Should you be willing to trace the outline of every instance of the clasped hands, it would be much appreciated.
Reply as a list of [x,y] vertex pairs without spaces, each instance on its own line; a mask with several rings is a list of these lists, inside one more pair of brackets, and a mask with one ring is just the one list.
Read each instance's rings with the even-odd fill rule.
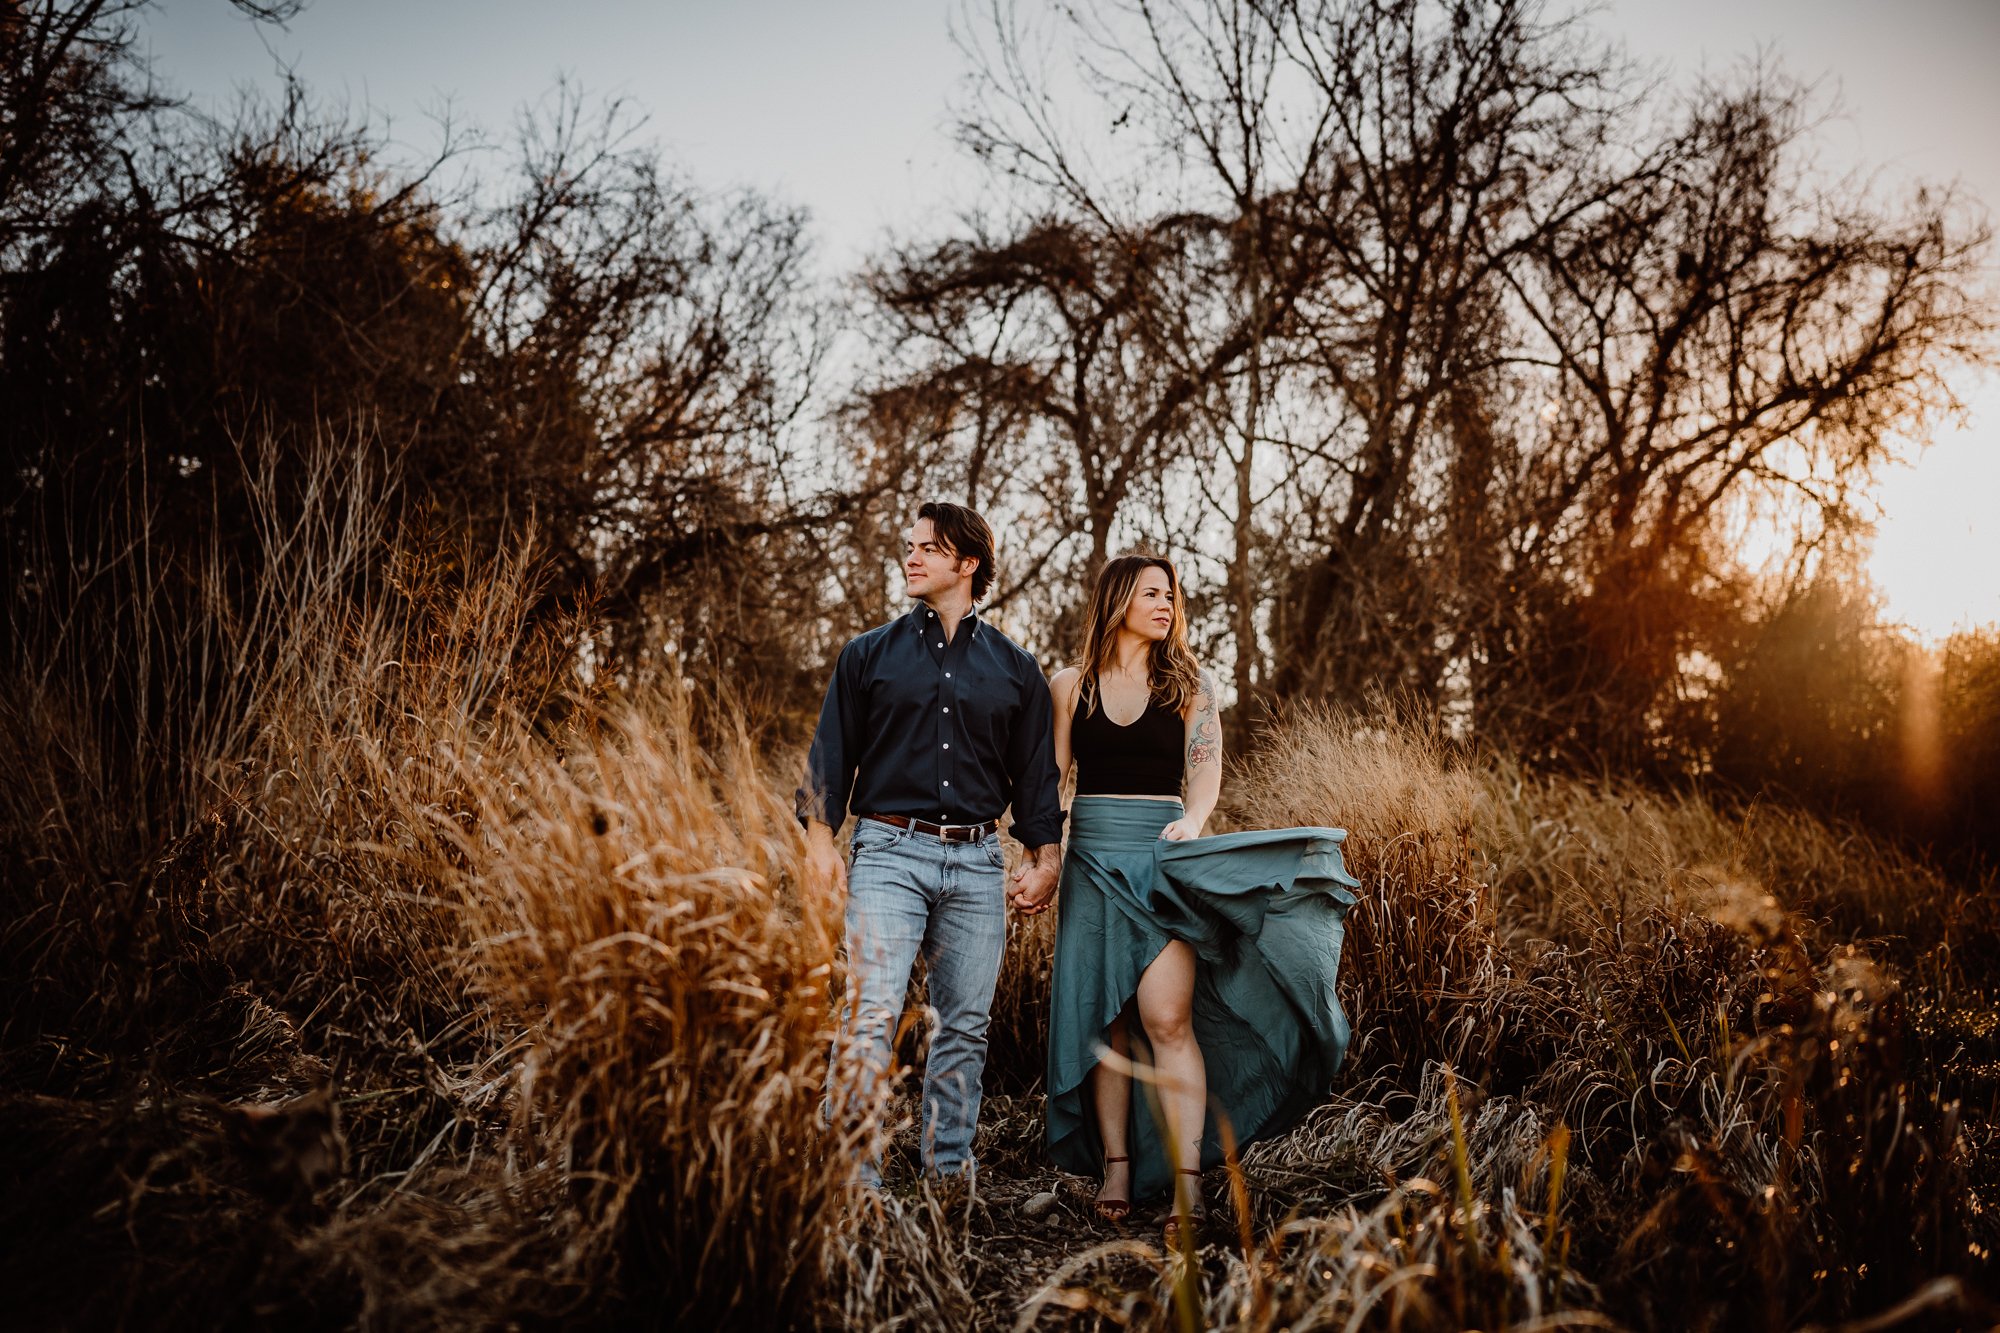
[[1059,876],[1054,858],[1032,855],[1024,858],[1016,870],[1007,894],[1009,904],[1024,915],[1033,916],[1045,912],[1052,904]]

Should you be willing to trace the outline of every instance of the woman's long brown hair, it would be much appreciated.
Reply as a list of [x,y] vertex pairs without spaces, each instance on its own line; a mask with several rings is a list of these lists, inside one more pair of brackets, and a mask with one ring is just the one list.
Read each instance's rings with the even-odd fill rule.
[[1081,676],[1080,705],[1086,713],[1097,704],[1097,683],[1100,672],[1112,663],[1118,630],[1125,619],[1142,573],[1149,568],[1162,570],[1168,578],[1172,596],[1173,619],[1167,637],[1153,644],[1149,652],[1151,698],[1176,712],[1183,712],[1202,690],[1202,669],[1186,643],[1186,619],[1181,582],[1172,563],[1164,557],[1136,552],[1111,559],[1100,573],[1090,598],[1082,651],[1077,662]]

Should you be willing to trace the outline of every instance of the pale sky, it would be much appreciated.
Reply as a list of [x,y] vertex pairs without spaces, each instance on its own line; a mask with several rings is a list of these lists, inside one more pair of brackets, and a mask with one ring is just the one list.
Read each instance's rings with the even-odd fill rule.
[[[273,88],[278,61],[287,62],[316,93],[390,122],[395,138],[417,152],[437,142],[430,116],[449,104],[456,119],[504,138],[518,110],[568,75],[589,94],[624,96],[673,160],[706,188],[750,186],[809,209],[829,273],[849,269],[891,230],[909,234],[941,224],[977,190],[977,178],[949,140],[950,102],[966,63],[949,37],[950,0],[565,0],[316,0],[284,31],[250,23],[223,0],[160,0],[145,35],[161,79],[220,111],[240,87]],[[1822,80],[1845,108],[1822,137],[1826,167],[1875,170],[1883,187],[1955,181],[2000,213],[2000,0],[1614,0],[1594,20],[1640,60],[1660,63],[1675,80],[1721,71],[1761,50],[1799,77]],[[1894,616],[1933,636],[1957,624],[2000,621],[2000,384],[1967,384],[1975,409],[1965,429],[1945,433],[1917,465],[1886,477],[1874,571]]]

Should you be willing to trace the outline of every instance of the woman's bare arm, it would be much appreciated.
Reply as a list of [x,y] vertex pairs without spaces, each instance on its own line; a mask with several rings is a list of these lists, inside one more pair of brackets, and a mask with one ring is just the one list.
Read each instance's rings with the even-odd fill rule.
[[1071,734],[1073,716],[1079,695],[1080,673],[1076,667],[1067,667],[1060,670],[1051,678],[1050,685],[1054,709],[1054,755],[1060,781],[1067,785],[1073,761]]
[[1185,712],[1187,742],[1185,772],[1185,821],[1193,826],[1195,836],[1199,836],[1219,800],[1223,753],[1218,701],[1213,677],[1205,669],[1201,674],[1200,690]]

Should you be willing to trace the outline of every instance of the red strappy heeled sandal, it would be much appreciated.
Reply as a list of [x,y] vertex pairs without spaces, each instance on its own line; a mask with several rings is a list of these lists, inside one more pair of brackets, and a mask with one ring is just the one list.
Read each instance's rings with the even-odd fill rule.
[[[1101,1219],[1114,1224],[1121,1222],[1130,1214],[1131,1206],[1129,1198],[1116,1198],[1106,1199],[1100,1195],[1093,1203],[1094,1210]],[[1125,1163],[1131,1160],[1129,1156],[1106,1156],[1105,1163],[1106,1167],[1114,1163]]]
[[[1184,1217],[1189,1227],[1191,1236],[1208,1217],[1208,1207],[1205,1196],[1196,1193],[1184,1214],[1179,1207],[1180,1201],[1178,1195],[1170,1205],[1163,1222],[1162,1238],[1166,1248],[1171,1252],[1178,1252],[1181,1247],[1181,1229]],[[1193,1176],[1199,1179],[1203,1173],[1199,1168],[1179,1168],[1176,1174]]]

